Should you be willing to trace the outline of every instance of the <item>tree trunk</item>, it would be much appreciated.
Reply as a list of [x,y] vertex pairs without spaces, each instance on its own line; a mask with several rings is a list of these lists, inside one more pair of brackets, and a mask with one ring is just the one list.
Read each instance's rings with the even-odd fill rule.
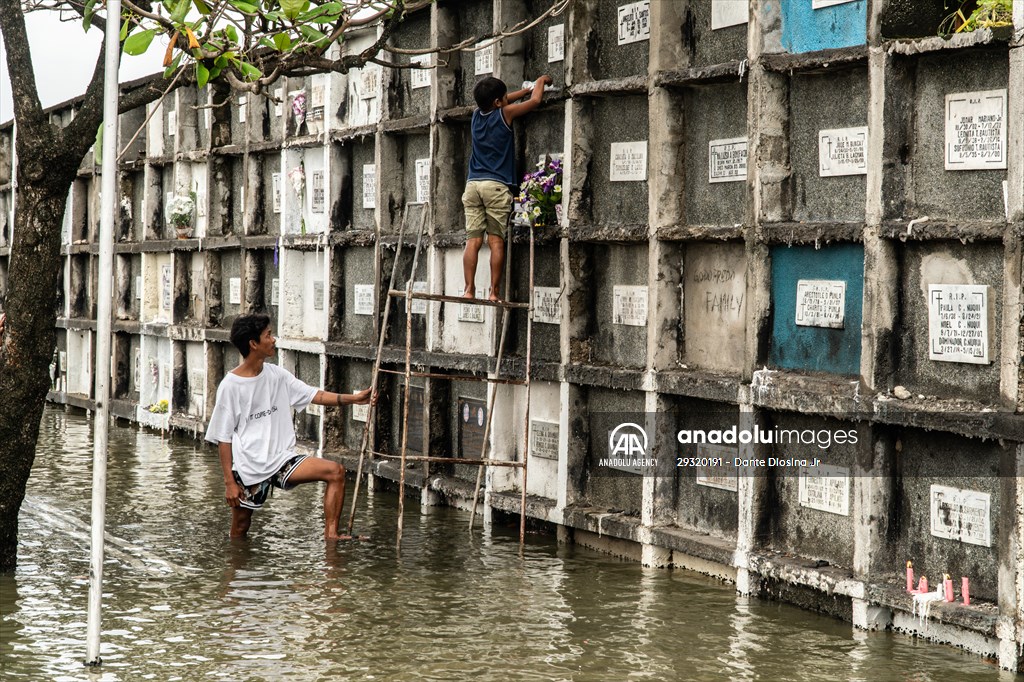
[[17,559],[18,515],[33,462],[45,399],[50,383],[49,368],[55,347],[56,305],[58,287],[61,283],[62,261],[60,253],[62,221],[68,193],[77,170],[75,161],[64,158],[52,135],[53,129],[45,126],[43,133],[30,139],[19,130],[16,211],[9,267],[9,288],[6,304],[7,322],[4,336],[0,341],[0,497],[0,572],[14,571]]

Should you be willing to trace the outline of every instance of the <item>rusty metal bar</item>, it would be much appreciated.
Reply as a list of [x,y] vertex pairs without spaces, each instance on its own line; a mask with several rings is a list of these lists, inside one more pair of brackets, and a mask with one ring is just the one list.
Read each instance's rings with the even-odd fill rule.
[[386,459],[393,460],[401,460],[405,462],[419,462],[460,464],[474,466],[494,466],[514,468],[519,468],[525,466],[522,462],[488,459],[466,459],[458,457],[448,457],[428,456],[406,455],[403,460],[403,455],[397,455],[379,452],[371,452],[372,455]]
[[[439,373],[423,372],[412,372],[410,376],[418,378],[432,378],[459,381],[489,382],[493,383],[502,384],[525,385],[525,381],[518,379],[507,379],[473,375],[456,375]],[[390,374],[404,376],[405,372],[397,370],[391,370],[382,368],[379,372]]]
[[485,299],[469,299],[459,296],[451,296],[421,292],[408,292],[400,290],[389,290],[388,295],[392,297],[405,297],[413,299],[439,302],[456,303],[468,305],[483,305],[501,308],[526,309],[529,307],[530,303],[524,303],[504,301],[492,301]]

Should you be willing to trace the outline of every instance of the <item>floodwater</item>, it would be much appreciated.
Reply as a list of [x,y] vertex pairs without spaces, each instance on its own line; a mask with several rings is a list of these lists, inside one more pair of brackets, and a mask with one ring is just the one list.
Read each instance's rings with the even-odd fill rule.
[[422,516],[417,505],[408,506],[401,557],[393,549],[397,499],[383,492],[362,501],[356,528],[371,539],[335,546],[322,540],[321,490],[313,483],[278,495],[255,517],[248,541],[231,543],[226,536],[229,519],[216,452],[184,439],[167,440],[133,426],[111,429],[108,498],[108,550],[105,568],[102,667],[96,672],[84,668],[89,557],[88,534],[92,423],[82,414],[50,408],[45,413],[41,442],[21,519],[19,566],[14,576],[0,576],[0,679],[120,681],[149,680],[627,680],[746,680],[983,681],[1020,682],[1024,679],[958,650],[885,633],[856,632],[848,624],[776,603],[740,597],[728,586],[680,571],[648,569],[579,548],[558,545],[548,536],[530,536],[521,554],[515,529],[467,534],[467,514],[442,507]]

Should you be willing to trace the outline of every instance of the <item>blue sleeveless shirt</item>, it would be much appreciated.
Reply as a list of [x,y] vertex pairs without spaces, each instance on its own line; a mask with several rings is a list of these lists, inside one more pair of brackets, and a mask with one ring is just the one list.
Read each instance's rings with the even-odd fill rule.
[[510,186],[514,192],[518,190],[518,183],[515,176],[514,133],[510,126],[505,122],[501,110],[497,108],[484,114],[478,109],[473,112],[471,125],[472,137],[472,148],[469,165],[468,180],[494,180]]

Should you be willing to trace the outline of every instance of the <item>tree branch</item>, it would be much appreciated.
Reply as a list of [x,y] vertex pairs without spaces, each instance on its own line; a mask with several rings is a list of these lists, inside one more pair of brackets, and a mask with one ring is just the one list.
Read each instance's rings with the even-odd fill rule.
[[38,93],[25,23],[19,0],[0,0],[0,31],[3,37],[7,54],[7,63],[12,92],[14,112],[19,125],[27,132],[46,123]]
[[58,138],[62,143],[65,154],[70,154],[73,158],[82,159],[95,139],[97,129],[103,118],[103,94],[105,78],[105,55],[106,45],[105,40],[101,45],[92,77],[86,89],[81,107],[74,118],[65,129],[61,131]]

